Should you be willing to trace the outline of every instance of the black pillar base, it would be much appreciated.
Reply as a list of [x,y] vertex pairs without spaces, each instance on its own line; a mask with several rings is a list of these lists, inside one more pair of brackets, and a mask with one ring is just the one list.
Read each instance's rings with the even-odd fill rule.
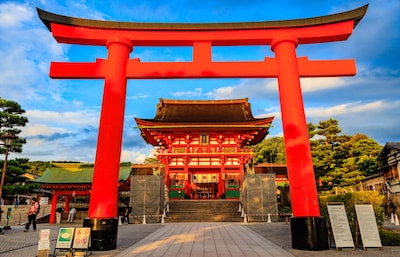
[[296,249],[305,250],[312,250],[316,251],[321,250],[325,250],[329,249],[328,239],[327,235],[327,231],[324,217],[292,217],[290,220],[291,228],[292,248]]
[[83,227],[91,227],[91,245],[90,250],[99,251],[113,250],[117,248],[118,221],[118,218],[86,218],[83,223]]
[[4,225],[3,230],[11,230],[11,226],[7,226],[9,225],[5,226]]

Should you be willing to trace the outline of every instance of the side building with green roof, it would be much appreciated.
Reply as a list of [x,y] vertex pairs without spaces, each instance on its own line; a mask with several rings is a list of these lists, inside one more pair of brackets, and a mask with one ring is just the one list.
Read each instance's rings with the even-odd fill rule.
[[[57,204],[58,200],[62,197],[65,199],[64,212],[69,212],[71,200],[76,197],[86,197],[90,198],[91,188],[94,171],[94,164],[75,162],[67,162],[63,163],[53,163],[47,168],[42,176],[32,181],[32,182],[41,184],[41,189],[50,190],[52,193],[51,206],[52,206],[49,223],[55,223]],[[130,186],[130,177],[132,168],[130,163],[121,164],[119,175],[119,192],[126,192],[129,196]],[[128,198],[126,203],[127,205],[129,200]]]

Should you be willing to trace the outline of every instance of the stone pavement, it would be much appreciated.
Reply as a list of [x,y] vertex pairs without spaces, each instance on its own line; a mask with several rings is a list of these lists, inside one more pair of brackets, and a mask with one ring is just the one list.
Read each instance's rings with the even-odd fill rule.
[[[282,257],[289,256],[306,257],[327,256],[331,257],[352,256],[396,257],[400,256],[400,246],[390,247],[385,247],[381,250],[372,247],[365,251],[361,249],[346,249],[339,251],[333,249],[322,251],[308,251],[291,249],[290,225],[283,223],[222,223],[177,223],[155,224],[129,224],[119,225],[117,249],[108,251],[93,251],[92,256],[112,257],[149,256],[219,256],[223,257],[228,256],[275,256]],[[23,226],[13,226],[0,237],[0,257],[32,257],[37,255],[38,232],[23,232]],[[81,227],[81,224],[38,224],[38,229],[51,229],[51,255],[53,251],[59,227]]]

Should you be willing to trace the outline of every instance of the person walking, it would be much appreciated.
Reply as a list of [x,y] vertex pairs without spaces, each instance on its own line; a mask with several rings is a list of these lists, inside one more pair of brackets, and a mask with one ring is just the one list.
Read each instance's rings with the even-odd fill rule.
[[67,218],[67,223],[72,223],[74,218],[75,213],[76,215],[76,210],[77,209],[73,208],[69,210],[68,219]]
[[39,211],[39,205],[37,201],[37,198],[33,197],[31,201],[31,204],[28,213],[28,221],[25,226],[24,232],[28,232],[30,227],[31,222],[33,226],[33,231],[36,231],[36,217]]

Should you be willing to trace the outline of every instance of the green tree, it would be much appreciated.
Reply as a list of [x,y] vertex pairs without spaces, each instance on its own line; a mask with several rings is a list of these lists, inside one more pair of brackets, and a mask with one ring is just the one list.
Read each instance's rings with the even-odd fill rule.
[[337,139],[338,134],[342,131],[339,127],[338,125],[338,121],[334,119],[330,118],[330,119],[324,121],[320,121],[314,132],[317,135],[324,137],[324,141],[326,145],[332,145]]
[[311,138],[310,144],[315,175],[316,179],[320,180],[326,185],[330,185],[341,182],[336,180],[341,177],[335,169],[341,165],[342,160],[340,157],[340,153],[342,153],[341,144],[347,140],[349,136],[339,135],[341,129],[339,128],[338,121],[333,119],[329,119],[324,121],[320,121],[318,125],[308,124],[310,138]]
[[[10,132],[17,136],[16,140],[14,140],[13,145],[10,149],[11,152],[22,152],[22,145],[26,143],[26,140],[18,135],[22,132],[20,128],[25,126],[28,122],[28,118],[23,115],[25,112],[17,102],[12,101],[4,99],[0,97],[0,136],[7,132]],[[0,149],[0,153],[2,154],[6,151],[4,145],[1,145]]]
[[284,141],[283,137],[272,137],[264,140],[258,144],[254,146],[253,151],[254,151],[253,162],[254,164],[261,163],[278,163],[285,164],[286,162],[285,150],[284,145]]
[[[358,133],[352,136],[341,134],[342,130],[339,126],[339,121],[331,118],[330,119],[321,121],[317,124],[309,123],[307,124],[315,176],[316,180],[321,182],[325,189],[331,189],[336,186],[346,187],[356,185],[364,178],[376,172],[377,168],[377,158],[383,147],[372,139],[365,135]],[[254,152],[253,161],[254,164],[266,162],[271,163],[286,163],[284,144],[284,137],[273,137],[264,140],[253,147]]]
[[26,172],[40,176],[42,176],[46,169],[46,168],[50,166],[50,162],[38,161],[31,161],[26,164],[29,166],[29,170]]
[[[28,121],[28,119],[22,115],[26,112],[24,111],[18,103],[8,100],[4,99],[0,97],[0,137],[5,133],[10,132],[16,136],[17,138],[13,141],[13,145],[9,148],[9,152],[22,152],[22,147],[26,142],[26,140],[18,135],[22,132],[21,128],[25,126]],[[25,173],[28,168],[29,167],[25,164],[29,161],[26,159],[17,159],[13,160],[8,160],[7,166],[7,170],[5,180],[5,185],[3,188],[3,195],[7,194],[7,185],[11,184],[15,184],[22,183],[25,179],[21,175]],[[5,154],[6,149],[3,143],[0,147],[0,154]],[[1,167],[3,167],[4,161],[1,161]]]
[[354,186],[367,176],[372,174],[376,171],[377,165],[377,157],[382,150],[382,146],[365,135],[358,133],[352,136],[338,134],[342,133],[337,120],[331,119],[324,121],[320,121],[318,125],[308,126],[316,129],[312,132],[313,138],[310,142],[316,179],[322,182],[325,187],[331,188],[335,186]]
[[[28,193],[33,189],[37,188],[41,185],[34,183],[25,184],[27,179],[22,175],[29,172],[30,168],[28,164],[28,159],[24,158],[15,158],[17,159],[7,161],[7,165],[6,182],[3,188],[3,195],[11,195]],[[0,165],[3,165],[4,161],[0,161]]]
[[145,164],[155,164],[160,163],[158,159],[155,157],[146,157],[144,161]]

